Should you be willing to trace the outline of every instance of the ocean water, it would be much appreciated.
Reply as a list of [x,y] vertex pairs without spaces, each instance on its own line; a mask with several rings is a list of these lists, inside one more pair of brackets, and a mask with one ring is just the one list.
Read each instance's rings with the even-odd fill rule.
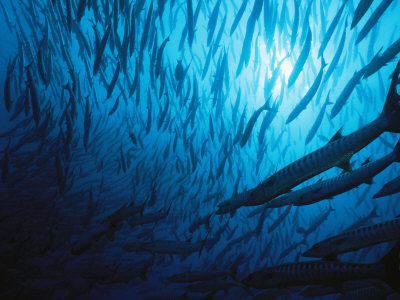
[[[397,296],[381,279],[361,281],[354,296],[351,292],[351,278],[341,277],[337,280],[296,284],[284,280],[264,290],[247,284],[244,279],[253,272],[285,263],[299,263],[316,259],[301,256],[314,244],[354,227],[366,226],[399,216],[398,194],[373,198],[384,184],[399,176],[398,157],[368,183],[362,183],[350,190],[310,205],[267,208],[249,205],[253,198],[245,193],[265,185],[269,177],[299,159],[326,145],[337,132],[347,135],[367,126],[381,115],[399,57],[400,1],[373,0],[355,27],[351,28],[358,4],[372,1],[284,0],[227,1],[217,0],[158,1],[98,0],[23,0],[0,2],[0,84],[1,92],[0,115],[0,228],[2,280],[2,299],[218,299],[335,299],[347,295],[352,299],[366,299],[364,287],[379,286],[368,294],[375,299]],[[399,139],[398,133],[386,131],[349,157],[351,168],[355,170],[392,152]],[[343,170],[336,166],[322,167],[312,164],[313,175],[307,176],[293,167],[271,184],[279,185],[291,176],[301,178],[280,190],[275,197],[342,174]],[[390,241],[339,255],[337,261],[377,264],[395,243]],[[201,271],[202,281],[186,279],[186,283],[177,283],[175,274]],[[371,70],[377,59],[384,62],[367,79],[362,76]],[[322,121],[311,138],[310,132],[320,114]],[[231,27],[243,4],[244,11],[235,28]],[[227,203],[236,205],[223,211]]]

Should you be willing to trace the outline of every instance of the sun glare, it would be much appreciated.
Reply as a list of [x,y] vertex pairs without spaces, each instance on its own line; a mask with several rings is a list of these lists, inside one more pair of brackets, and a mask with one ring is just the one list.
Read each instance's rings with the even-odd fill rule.
[[[275,51],[276,59],[271,59],[274,52],[272,51],[267,51],[265,43],[262,39],[258,39],[258,44],[260,56],[260,64],[261,69],[259,81],[260,92],[263,92],[264,88],[266,71],[268,75],[268,79],[271,79],[272,73],[278,66],[278,64],[283,58],[284,60],[280,66],[280,70],[277,78],[273,87],[272,92],[273,97],[278,96],[281,91],[282,81],[286,84],[291,73],[293,69],[293,67],[289,59],[284,57],[288,56],[286,52],[279,49]],[[273,62],[273,66],[270,65],[271,61]]]

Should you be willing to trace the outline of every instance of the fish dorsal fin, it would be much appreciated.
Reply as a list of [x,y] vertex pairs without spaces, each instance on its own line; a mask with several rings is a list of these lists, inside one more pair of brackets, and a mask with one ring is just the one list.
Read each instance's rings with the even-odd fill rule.
[[338,164],[337,166],[347,172],[353,172],[353,170],[349,159],[347,159],[343,161]]
[[328,142],[328,144],[333,142],[341,138],[342,138],[342,133],[341,135],[342,128],[340,128],[335,134]]

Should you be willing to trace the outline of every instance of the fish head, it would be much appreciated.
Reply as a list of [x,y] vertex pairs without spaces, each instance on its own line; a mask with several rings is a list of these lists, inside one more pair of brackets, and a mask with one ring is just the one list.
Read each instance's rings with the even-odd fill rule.
[[322,243],[316,243],[316,244],[302,254],[302,256],[307,257],[324,257],[326,254],[327,250]]

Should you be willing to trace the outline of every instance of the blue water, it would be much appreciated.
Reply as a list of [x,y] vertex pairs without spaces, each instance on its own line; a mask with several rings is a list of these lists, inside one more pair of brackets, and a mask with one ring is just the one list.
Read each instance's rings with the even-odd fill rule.
[[[399,215],[398,194],[376,199],[372,196],[388,181],[398,176],[400,168],[396,162],[375,177],[371,185],[364,184],[332,199],[301,207],[294,207],[280,225],[270,234],[267,230],[286,208],[274,209],[264,221],[261,233],[230,246],[230,242],[254,230],[260,222],[259,216],[248,218],[253,207],[241,207],[233,214],[215,215],[220,203],[238,193],[255,187],[276,171],[326,144],[340,128],[346,136],[377,118],[381,112],[399,55],[369,78],[360,80],[337,116],[330,120],[333,104],[327,106],[321,125],[310,143],[305,144],[306,138],[329,93],[330,102],[335,103],[349,80],[379,52],[385,50],[398,39],[400,2],[394,0],[359,45],[355,42],[363,26],[382,1],[374,1],[357,26],[349,29],[358,0],[348,1],[323,55],[328,67],[337,50],[342,33],[346,29],[346,39],[341,57],[329,80],[322,83],[308,106],[295,120],[286,125],[288,116],[313,84],[321,65],[318,51],[326,33],[343,1],[314,0],[311,5],[309,24],[312,36],[310,53],[295,83],[287,88],[288,80],[304,46],[301,40],[308,1],[265,1],[251,40],[249,62],[236,77],[247,25],[255,1],[249,1],[236,30],[230,36],[230,28],[242,1],[221,1],[212,42],[216,38],[225,17],[226,21],[219,44],[207,46],[207,26],[216,1],[202,1],[191,47],[187,37],[179,50],[182,32],[187,22],[187,1],[167,1],[161,19],[158,12],[158,1],[154,1],[148,40],[144,49],[138,90],[129,98],[147,14],[151,1],[145,1],[135,20],[135,46],[131,57],[128,50],[127,71],[121,71],[111,97],[107,99],[107,86],[111,81],[119,59],[118,41],[123,42],[127,17],[136,2],[125,0],[126,9],[118,14],[118,26],[107,43],[99,73],[91,75],[96,52],[94,26],[101,40],[107,27],[96,19],[92,9],[86,9],[80,23],[76,19],[77,0],[72,0],[72,23],[79,28],[90,48],[90,56],[74,30],[68,33],[66,5],[69,1],[60,1],[53,7],[52,1],[26,0],[14,4],[3,1],[0,16],[0,90],[4,89],[8,65],[17,56],[11,79],[12,110],[7,113],[3,92],[0,103],[0,147],[3,173],[5,154],[9,150],[7,180],[0,182],[1,215],[0,220],[2,251],[19,251],[15,262],[2,262],[10,289],[5,299],[17,298],[17,291],[21,290],[21,300],[44,294],[47,298],[66,299],[75,296],[79,299],[176,299],[185,292],[185,284],[169,283],[167,278],[176,273],[199,270],[229,270],[233,262],[242,255],[235,278],[239,280],[258,269],[287,262],[306,261],[300,254],[317,242],[339,233],[358,220],[376,210],[377,217],[368,219],[363,226]],[[140,205],[146,202],[143,214],[169,210],[168,216],[156,222],[131,228],[125,219],[119,223],[113,242],[103,236],[80,255],[70,254],[74,244],[91,228],[99,228],[106,217],[126,204]],[[215,244],[187,256],[128,252],[123,249],[127,242],[165,240],[199,242],[212,237],[219,230],[221,234]],[[115,272],[128,267],[141,269],[150,260],[146,281],[137,276],[110,285],[82,278],[81,270],[95,270],[95,264],[109,265]],[[244,128],[254,112],[266,102],[277,111],[260,145],[259,134],[262,121],[269,112],[261,113],[245,146],[232,145],[243,112],[245,116]],[[398,133],[384,133],[350,159],[354,169],[367,159],[374,161],[391,152],[398,139]],[[39,100],[41,121],[35,125],[31,106],[28,113],[12,114],[25,102],[24,93],[28,84],[26,67],[29,63]],[[368,249],[341,255],[339,260],[375,263],[390,249],[385,242]],[[52,70],[49,86],[45,86],[38,70],[39,41],[44,37],[46,21],[50,23],[45,58],[51,57]],[[307,242],[280,259],[280,253],[303,238],[297,231],[299,227],[306,228],[331,206],[334,210],[320,226],[305,238]],[[249,292],[239,287],[216,291],[213,299],[251,299]],[[155,58],[160,45],[169,36],[160,64],[166,81],[160,98],[161,77],[154,79]],[[340,174],[342,170],[335,167],[293,188],[299,188]],[[178,83],[174,74],[179,59],[187,70],[180,95],[176,93]],[[264,86],[281,60],[286,57],[273,88],[265,93]],[[282,28],[276,25],[273,32],[266,32],[265,23],[276,15],[278,24],[283,10],[287,10]],[[290,46],[296,3],[299,3],[299,25],[294,47]],[[226,59],[220,95],[212,90],[225,54]],[[89,105],[91,123],[87,147],[84,146],[86,101]],[[197,219],[209,215],[210,227],[202,225],[191,234],[189,228]],[[106,4],[113,19],[113,1],[92,1],[97,3],[102,21]],[[202,75],[208,53],[215,46],[215,52],[203,80]],[[297,293],[283,289],[281,299],[300,299]],[[56,157],[61,157],[64,185],[61,189]],[[164,121],[157,126],[169,97],[169,106]],[[207,292],[187,294],[188,298],[206,296]],[[238,109],[233,111],[239,88],[241,93]],[[63,57],[62,46],[71,60],[70,67]],[[199,101],[192,103],[195,84]],[[64,87],[76,87],[73,97]],[[338,294],[319,298],[333,300]],[[268,2],[271,12],[263,14]],[[215,134],[212,141],[210,119]],[[137,143],[133,143],[130,133],[136,137]],[[193,0],[193,14],[198,3]],[[118,106],[111,112],[118,98]]]

